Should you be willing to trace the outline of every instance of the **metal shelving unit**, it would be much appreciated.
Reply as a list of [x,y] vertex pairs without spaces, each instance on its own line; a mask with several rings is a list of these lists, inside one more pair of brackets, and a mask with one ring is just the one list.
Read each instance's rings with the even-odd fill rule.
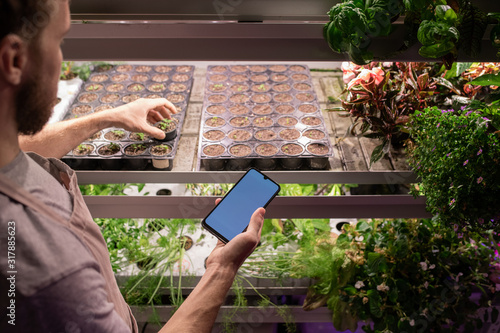
[[[172,171],[77,171],[80,184],[133,183],[234,183],[243,172],[218,172],[196,171],[196,151],[207,64],[223,64],[265,62],[283,62],[304,63],[313,68],[339,68],[340,62],[348,60],[344,55],[332,53],[323,39],[322,30],[328,9],[338,1],[326,2],[322,0],[219,0],[215,1],[189,0],[181,3],[169,1],[72,0],[72,28],[62,47],[66,60],[78,60],[137,61],[190,62],[196,66],[195,79],[177,156]],[[336,113],[323,113],[329,123],[331,143],[335,145],[335,154],[330,160],[330,171],[267,171],[269,175],[279,183],[406,184],[417,182],[416,177],[406,165],[402,151],[394,151],[392,160],[383,160],[370,167],[367,159],[374,147],[374,142],[352,138],[341,139],[351,120]],[[267,218],[418,218],[431,216],[425,211],[425,198],[414,198],[408,195],[355,195],[339,197],[278,197],[268,209]],[[215,197],[159,196],[85,197],[93,217],[141,218],[203,218],[214,205]],[[341,89],[341,78],[338,72],[312,72],[314,84],[322,110],[330,106],[328,96],[338,96]],[[246,313],[238,315],[235,321],[263,332],[273,331],[272,323],[281,322],[274,310],[251,308]],[[306,313],[300,308],[293,307],[292,311],[298,322],[330,322],[332,313],[325,308]],[[377,39],[374,44],[374,54],[399,47],[394,41],[402,37],[402,20],[398,20],[399,27],[394,37]],[[483,51],[479,58],[458,60],[490,61],[497,59],[488,39],[490,26],[483,39]],[[425,61],[418,54],[418,46],[388,61]],[[500,2],[482,0],[474,2],[485,11],[500,11]],[[151,314],[150,309],[132,307],[138,322],[147,322]],[[172,308],[167,306],[158,309],[161,319],[169,319]],[[217,321],[221,321],[225,311],[231,311],[231,307],[223,307]],[[295,291],[304,294],[305,288],[294,287]],[[283,287],[271,291],[281,294]]]

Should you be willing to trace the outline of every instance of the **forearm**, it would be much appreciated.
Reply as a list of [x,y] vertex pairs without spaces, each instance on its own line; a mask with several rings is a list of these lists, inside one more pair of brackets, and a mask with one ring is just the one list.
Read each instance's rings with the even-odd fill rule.
[[30,136],[19,136],[19,140],[20,146],[23,151],[33,151],[45,157],[53,157],[60,158],[76,147],[82,142],[86,140],[95,133],[105,128],[112,126],[110,119],[110,112],[102,112],[93,114],[85,117],[72,119],[52,124],[48,124],[37,134]]
[[220,308],[224,302],[227,293],[231,287],[236,273],[234,269],[228,268],[223,268],[219,269],[211,269],[207,270],[196,287],[159,333],[173,332],[177,333],[186,332],[200,333],[207,332],[211,332],[214,323]]

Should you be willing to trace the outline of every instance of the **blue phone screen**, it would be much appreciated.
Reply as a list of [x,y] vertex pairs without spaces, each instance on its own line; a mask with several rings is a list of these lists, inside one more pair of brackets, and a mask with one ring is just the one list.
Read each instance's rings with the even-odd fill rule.
[[232,189],[209,215],[205,220],[205,223],[229,241],[244,230],[249,223],[252,215],[257,208],[265,206],[274,196],[278,192],[280,187],[271,180],[252,168]]

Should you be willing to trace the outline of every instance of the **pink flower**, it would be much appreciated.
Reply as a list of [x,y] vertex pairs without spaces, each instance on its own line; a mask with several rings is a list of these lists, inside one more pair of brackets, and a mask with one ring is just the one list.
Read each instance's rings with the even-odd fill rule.
[[343,77],[344,83],[348,83],[356,77],[359,71],[362,67],[351,62],[343,62],[341,66],[341,68],[343,72]]
[[376,67],[371,70],[367,69],[363,69],[356,78],[352,79],[348,84],[348,89],[350,89],[354,86],[359,84],[361,84],[366,90],[368,86],[373,85],[377,86],[383,81],[385,76],[385,72],[379,67]]

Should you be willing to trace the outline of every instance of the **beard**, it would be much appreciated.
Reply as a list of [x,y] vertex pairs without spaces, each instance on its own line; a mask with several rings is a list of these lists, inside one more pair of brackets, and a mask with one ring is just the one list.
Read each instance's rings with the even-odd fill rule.
[[39,68],[36,73],[30,76],[20,89],[16,97],[16,120],[18,127],[18,134],[31,135],[35,134],[41,130],[51,117],[55,103],[46,92],[44,88],[44,85]]

